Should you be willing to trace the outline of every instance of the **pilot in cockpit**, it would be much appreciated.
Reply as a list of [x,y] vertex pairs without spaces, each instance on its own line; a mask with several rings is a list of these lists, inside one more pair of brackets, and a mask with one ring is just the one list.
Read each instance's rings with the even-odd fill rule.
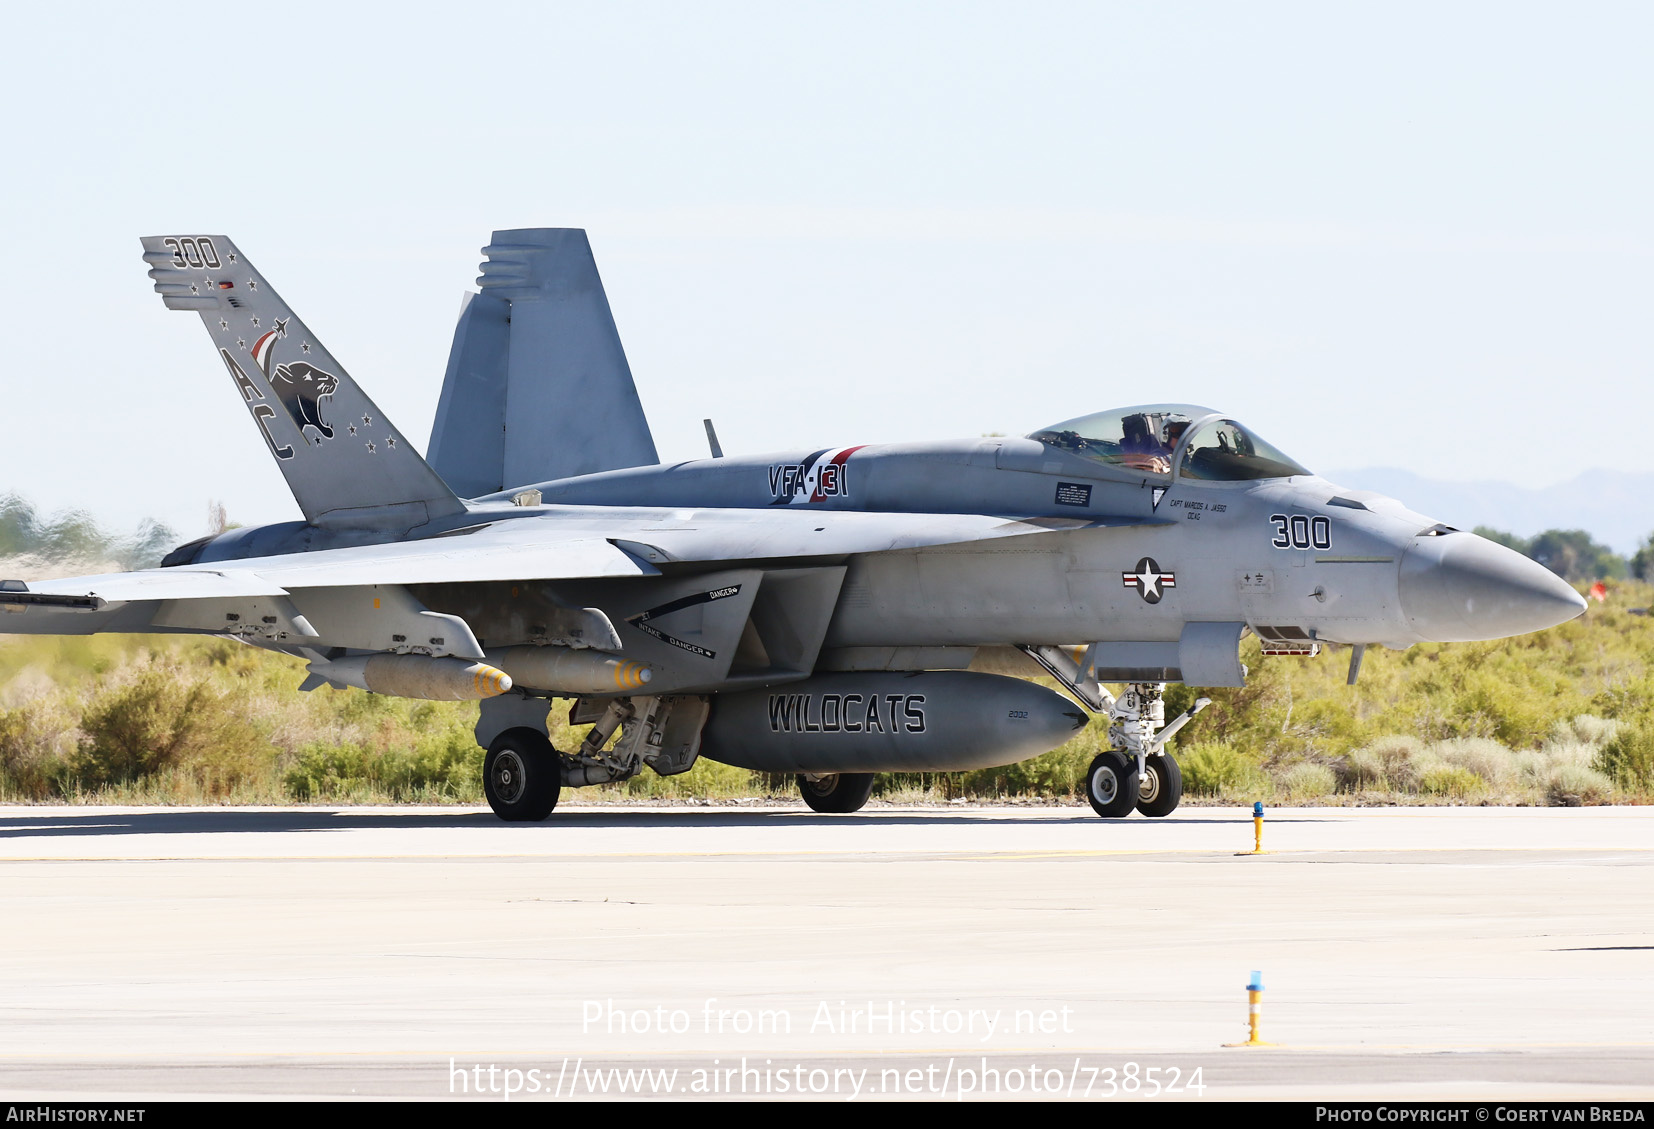
[[1134,469],[1161,474],[1169,472],[1171,453],[1177,439],[1169,434],[1175,427],[1179,437],[1187,422],[1167,425],[1168,439],[1164,441],[1157,435],[1146,413],[1136,413],[1122,417],[1121,459],[1120,464]]
[[1159,472],[1164,472],[1168,466],[1163,445],[1151,429],[1146,413],[1134,413],[1123,417],[1121,421],[1122,435],[1120,444],[1121,464],[1135,469]]

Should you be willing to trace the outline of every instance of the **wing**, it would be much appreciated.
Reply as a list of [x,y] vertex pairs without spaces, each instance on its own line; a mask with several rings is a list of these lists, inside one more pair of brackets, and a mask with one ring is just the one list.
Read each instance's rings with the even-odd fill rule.
[[742,563],[766,559],[832,557],[960,543],[1068,529],[1145,523],[1137,518],[1011,520],[983,515],[942,515],[812,511],[662,510],[625,507],[549,507],[539,516],[488,523],[423,540],[36,582],[14,595],[15,605],[46,605],[62,598],[92,598],[104,603],[282,594],[294,588],[607,578],[658,575],[660,563]]
[[[384,650],[416,648],[475,657],[483,652],[465,617],[429,611],[410,591],[410,586],[480,587],[492,583],[655,581],[655,586],[691,583],[662,576],[662,566],[705,576],[781,561],[788,567],[841,563],[850,556],[1144,522],[1139,518],[1019,521],[983,515],[943,515],[805,511],[681,510],[593,507],[551,507],[530,516],[502,519],[422,540],[32,583],[0,582],[0,633],[41,634],[166,631],[229,634],[279,645]],[[504,596],[478,596],[479,615],[496,611]]]

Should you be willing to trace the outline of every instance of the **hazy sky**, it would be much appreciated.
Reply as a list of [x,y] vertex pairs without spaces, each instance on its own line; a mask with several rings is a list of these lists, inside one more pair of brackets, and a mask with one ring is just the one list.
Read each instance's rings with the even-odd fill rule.
[[1437,478],[1556,482],[1593,466],[1654,472],[1650,325],[1654,325],[1653,8],[1645,4],[884,4],[44,5],[8,7],[0,195],[7,238],[0,288],[0,488],[126,525],[151,514],[194,536],[213,497],[246,523],[298,514],[195,316],[165,311],[145,275],[137,237],[183,231],[228,233],[403,430],[428,435],[456,312],[491,229],[524,226],[587,227],[663,458],[703,455],[702,417],[711,414],[730,453],[1028,430],[1114,405],[1176,399],[1224,408],[1317,471],[1394,464]]

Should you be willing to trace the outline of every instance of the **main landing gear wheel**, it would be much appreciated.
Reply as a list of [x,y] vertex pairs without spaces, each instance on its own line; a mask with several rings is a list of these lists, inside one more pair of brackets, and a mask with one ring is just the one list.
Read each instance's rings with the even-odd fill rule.
[[826,814],[845,814],[854,812],[863,807],[870,797],[876,775],[868,772],[814,775],[798,774],[797,781],[800,792],[806,804],[815,812]]
[[489,747],[484,764],[484,790],[491,808],[503,821],[516,822],[545,820],[554,809],[560,796],[562,770],[559,756],[546,736],[533,729],[515,728],[500,734]]
[[1145,758],[1144,770],[1139,783],[1139,794],[1136,809],[1147,817],[1163,817],[1172,813],[1180,802],[1182,786],[1181,769],[1170,755],[1162,754]]
[[1129,758],[1116,751],[1105,751],[1094,759],[1086,775],[1086,794],[1095,812],[1105,818],[1119,818],[1129,815],[1138,802],[1139,792],[1139,778],[1135,758]]

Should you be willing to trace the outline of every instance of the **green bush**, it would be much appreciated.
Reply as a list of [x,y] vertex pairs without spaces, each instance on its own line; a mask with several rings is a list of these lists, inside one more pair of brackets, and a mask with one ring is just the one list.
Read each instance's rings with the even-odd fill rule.
[[1578,764],[1561,764],[1552,770],[1547,782],[1546,797],[1551,804],[1559,806],[1579,806],[1587,804],[1600,804],[1608,801],[1613,791],[1613,782],[1603,774],[1592,769]]
[[0,709],[0,794],[9,799],[40,801],[62,792],[71,774],[69,760],[61,751],[63,719],[55,715],[48,704],[37,702],[11,709]]
[[235,702],[204,679],[191,680],[170,665],[142,668],[130,682],[112,687],[97,696],[81,718],[83,736],[71,767],[76,782],[82,789],[127,784],[164,770],[186,770],[210,795],[232,791],[243,779],[256,774],[272,752],[252,725],[235,709]]
[[1195,744],[1177,756],[1182,775],[1185,794],[1197,796],[1218,796],[1227,792],[1261,784],[1263,780],[1261,770],[1255,762],[1226,743]]
[[333,745],[313,744],[301,749],[283,777],[284,788],[293,799],[314,802],[364,801],[386,799],[392,802],[421,801],[475,802],[480,799],[483,753],[469,733],[450,728],[422,740],[412,749],[378,750],[355,744]]
[[1342,763],[1342,785],[1348,790],[1367,790],[1416,791],[1418,779],[1417,766],[1424,754],[1424,743],[1415,736],[1397,735],[1382,738],[1349,753]]
[[1312,762],[1301,762],[1287,768],[1276,777],[1276,786],[1286,800],[1294,802],[1319,799],[1332,795],[1336,790],[1338,782],[1337,774],[1330,766]]
[[[1515,758],[1510,750],[1496,742],[1485,738],[1455,738],[1440,742],[1431,747],[1430,753],[1450,767],[1478,778],[1483,784],[1492,785],[1504,784],[1514,777],[1516,770]],[[1420,777],[1420,791],[1432,794],[1466,794],[1442,787],[1445,776],[1432,784],[1427,771]]]
[[1606,776],[1625,788],[1645,793],[1654,790],[1654,724],[1645,723],[1637,726],[1624,726],[1603,746],[1594,766]]
[[1487,781],[1472,770],[1456,765],[1444,764],[1424,770],[1419,779],[1419,790],[1422,794],[1460,799],[1469,799],[1484,794],[1487,790]]

